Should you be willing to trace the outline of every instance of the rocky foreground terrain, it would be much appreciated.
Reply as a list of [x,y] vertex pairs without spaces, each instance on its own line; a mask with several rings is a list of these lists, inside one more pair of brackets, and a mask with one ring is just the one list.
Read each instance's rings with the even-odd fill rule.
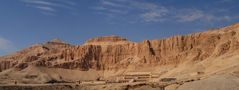
[[[0,57],[0,90],[23,90],[27,89],[34,90],[76,90],[80,89],[83,90],[100,89],[98,90],[107,89],[135,89],[142,90],[147,89],[164,90],[239,90],[239,23],[232,25],[203,32],[186,35],[180,35],[158,40],[147,40],[140,42],[133,42],[118,36],[106,36],[93,38],[80,45],[72,45],[57,39],[44,43],[37,44],[14,53]],[[131,83],[119,83],[99,85],[83,85],[73,84],[67,85],[70,83],[74,83],[78,81],[97,81],[101,80],[108,81],[114,81],[119,76],[131,72],[150,72],[158,75],[159,77],[149,82],[144,82],[139,84]],[[175,78],[176,80],[168,82],[160,82],[161,78]],[[59,83],[69,83],[65,85],[56,84],[52,85],[46,84],[53,81]]]

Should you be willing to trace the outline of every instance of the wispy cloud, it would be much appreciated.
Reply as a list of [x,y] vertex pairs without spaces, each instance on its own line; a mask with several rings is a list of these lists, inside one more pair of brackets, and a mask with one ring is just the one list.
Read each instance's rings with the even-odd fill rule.
[[[161,3],[139,0],[99,0],[100,2],[98,6],[94,7],[94,9],[101,13],[102,15],[102,13],[110,17],[114,16],[120,18],[120,17],[124,18],[129,17],[129,16],[133,18],[128,18],[128,21],[131,22],[178,22],[190,22],[199,21],[204,22],[223,21],[228,21],[232,19],[234,17],[229,15],[224,15],[218,14],[218,12],[207,10],[203,10],[195,8],[177,8],[173,6],[166,6],[159,4]],[[139,20],[137,21],[129,21],[131,20]],[[227,1],[232,1],[230,0],[224,0]],[[216,9],[219,10],[221,9]]]
[[47,1],[41,0],[22,0],[23,2],[28,3],[34,4],[45,5],[53,5],[55,4]]
[[45,6],[36,6],[34,7],[45,11],[52,12],[56,11],[54,8]]
[[10,41],[4,38],[0,37],[0,50],[6,52],[11,51],[16,49],[13,43]]
[[[210,9],[206,10],[203,10],[199,8],[184,8],[182,7],[178,8],[173,5],[172,6],[168,5],[163,5],[159,2],[149,0],[98,0],[99,4],[98,2],[96,6],[91,6],[91,8],[99,14],[103,15],[110,20],[109,18],[111,18],[113,22],[114,21],[118,21],[114,19],[122,20],[126,20],[128,22],[144,22],[148,23],[153,22],[181,22],[179,23],[187,22],[202,21],[200,22],[211,21],[209,22],[218,21],[227,21],[231,20],[236,17],[235,16],[220,14],[221,13],[226,13],[230,10],[224,9],[225,8],[219,9],[217,8],[215,11]],[[73,0],[20,0],[26,4],[26,6],[34,8],[39,10],[42,14],[49,15],[54,15],[62,11],[62,10],[66,10],[72,13],[71,9],[72,10],[76,10],[77,3]],[[221,2],[230,2],[235,0],[218,0]]]
[[141,14],[141,18],[142,17],[144,21],[149,22],[153,22],[164,21],[164,19],[160,17],[163,17],[165,14],[166,16],[167,10],[164,11],[156,11],[148,12]]
[[231,2],[236,0],[217,0],[221,3],[226,3]]
[[217,13],[213,12],[209,12],[197,9],[183,9],[185,10],[181,10],[176,13],[178,14],[175,14],[175,17],[176,21],[183,22],[190,22],[199,21],[208,22],[223,21],[230,21],[233,17],[234,16],[224,15],[218,15]]
[[34,8],[39,9],[41,13],[48,15],[53,15],[63,9],[72,10],[73,10],[76,4],[77,3],[75,3],[70,0],[65,1],[67,0],[21,0],[22,2],[26,4],[26,6]]
[[143,2],[139,2],[135,1],[130,4],[134,7],[133,8],[139,9],[137,10],[142,12],[140,13],[139,14],[139,15],[142,19],[143,21],[148,22],[154,22],[163,21],[165,20],[164,17],[165,16],[169,13],[169,9],[167,7],[163,6],[158,3]]
[[178,13],[175,17],[176,17],[177,21],[182,22],[190,22],[195,21],[201,19],[205,16],[203,12],[203,11],[195,9],[186,9],[188,10],[184,10],[179,12]]
[[116,1],[112,0],[101,0],[101,4],[104,5],[115,7],[123,8],[128,7],[122,4],[118,4],[114,2],[121,2],[123,1],[119,1],[115,0]]
[[163,6],[158,3],[153,3],[140,1],[134,0],[100,0],[100,4],[98,6],[94,7],[93,8],[99,12],[100,12],[108,16],[110,16],[114,15],[119,18],[120,17],[119,14],[124,15],[125,15],[138,18],[138,20],[145,22],[155,22],[163,20],[162,17],[166,15],[168,13],[168,9],[167,8]]

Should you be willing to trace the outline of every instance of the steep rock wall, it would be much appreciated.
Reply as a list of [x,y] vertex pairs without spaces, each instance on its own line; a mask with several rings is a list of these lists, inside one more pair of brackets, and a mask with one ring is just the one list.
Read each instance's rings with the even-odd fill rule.
[[235,52],[239,50],[239,33],[238,35],[239,28],[239,24],[236,24],[216,30],[199,33],[192,34],[188,35],[176,36],[159,40],[146,40],[142,42],[130,42],[123,38],[116,36],[112,36],[100,37],[91,39],[84,44],[75,46],[73,45],[67,44],[59,40],[55,40],[42,44],[35,45],[31,47],[7,56],[1,57],[0,60],[0,71],[15,67],[23,69],[30,65],[49,67],[53,67],[71,69],[87,70],[91,69],[102,70],[123,69],[130,65],[175,65],[189,60],[194,61],[201,61],[209,57],[216,57],[220,56],[224,54],[231,53]]

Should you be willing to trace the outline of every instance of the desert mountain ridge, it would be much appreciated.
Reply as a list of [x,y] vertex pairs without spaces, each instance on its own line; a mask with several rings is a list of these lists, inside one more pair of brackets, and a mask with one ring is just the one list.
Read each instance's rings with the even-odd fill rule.
[[[237,75],[239,67],[239,23],[213,30],[185,35],[179,35],[157,40],[147,40],[140,42],[133,42],[119,36],[106,36],[93,38],[88,40],[83,45],[72,45],[57,39],[44,43],[34,45],[12,54],[0,57],[0,78],[2,79],[2,83],[7,83],[11,81],[3,78],[10,78],[23,83],[43,83],[53,79],[56,80],[72,81],[77,80],[94,80],[100,77],[107,80],[111,80],[120,75],[131,72],[149,72],[154,73],[160,76],[160,78],[165,77],[185,78],[190,77],[198,77],[206,78],[210,76],[228,73]],[[33,73],[36,77],[34,78],[26,78]]]
[[[62,61],[64,61],[64,64],[78,64],[75,68],[90,69],[88,68],[99,69],[104,69],[102,70],[113,68],[114,66],[109,66],[105,64],[109,63],[120,64],[119,62],[126,60],[124,61],[137,61],[137,64],[148,63],[158,64],[162,64],[181,63],[180,58],[186,58],[183,56],[188,56],[189,52],[196,52],[194,56],[193,60],[202,60],[211,56],[215,56],[223,54],[231,50],[231,48],[236,51],[238,42],[236,39],[238,39],[237,35],[239,24],[239,22],[230,26],[227,26],[216,30],[212,30],[205,32],[196,33],[187,35],[179,35],[163,39],[157,40],[146,40],[142,42],[131,42],[126,39],[119,36],[111,35],[113,36],[105,36],[93,38],[87,41],[82,45],[73,45],[65,43],[59,39],[54,39],[48,42],[41,44],[37,44],[23,50],[19,51],[14,54],[7,55],[0,58],[1,62],[6,62],[1,64],[0,71],[13,67],[20,65],[21,62],[26,60],[29,61],[29,57],[31,62],[26,62],[26,64],[38,64],[40,63],[47,67],[46,62],[52,67],[61,67]],[[226,45],[228,45],[227,51],[224,47],[221,49],[219,44]],[[79,64],[84,64],[84,62],[88,63],[90,67],[81,65]],[[44,58],[55,58],[50,62]],[[210,53],[209,54],[209,50],[214,52]],[[43,58],[45,60],[37,60]],[[66,69],[71,67],[66,67],[63,65]],[[223,49],[225,51],[219,51]],[[105,55],[110,57],[104,57]],[[104,60],[108,58],[108,61]],[[46,63],[42,63],[43,61]],[[105,61],[105,63],[101,63]],[[15,62],[14,64],[11,62]]]

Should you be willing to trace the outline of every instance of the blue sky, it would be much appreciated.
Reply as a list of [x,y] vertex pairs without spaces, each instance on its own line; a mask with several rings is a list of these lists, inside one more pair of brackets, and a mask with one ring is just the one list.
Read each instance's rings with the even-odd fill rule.
[[48,41],[54,38],[59,38],[66,42],[73,44],[82,44],[87,39],[98,36],[111,35],[118,35],[126,38],[132,41],[139,41],[149,39],[158,39],[168,37],[174,35],[181,35],[196,32],[205,31],[209,28],[222,27],[239,21],[239,0],[0,0],[0,55],[4,55],[11,52],[25,48],[33,44]]

